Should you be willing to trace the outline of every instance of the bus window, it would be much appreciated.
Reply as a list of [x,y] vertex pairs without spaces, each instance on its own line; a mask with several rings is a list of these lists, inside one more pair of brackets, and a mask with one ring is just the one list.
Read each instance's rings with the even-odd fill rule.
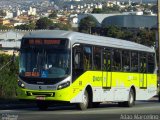
[[90,46],[84,46],[83,51],[83,64],[84,62],[83,67],[84,65],[84,70],[91,70],[92,68],[92,47]]
[[146,73],[147,69],[146,71],[147,68],[146,63],[147,65],[146,58],[146,53],[140,53],[140,72],[142,73]]
[[103,65],[101,66],[103,66],[103,70],[106,71],[111,71],[111,51],[108,49],[104,49],[103,52],[103,60],[102,61]]
[[94,63],[93,68],[95,70],[101,70],[101,48],[99,47],[94,47],[93,56]]
[[75,63],[73,65],[75,69],[80,69],[82,66],[82,51],[80,47],[78,47],[74,49],[73,63]]
[[134,72],[138,72],[138,52],[131,52],[131,71]]
[[155,65],[155,59],[153,58],[155,58],[154,54],[149,53],[148,56],[148,64],[147,69],[148,67],[147,71],[148,69],[148,73],[154,73]]
[[112,71],[121,71],[121,51],[117,49],[118,50],[113,50],[112,53],[112,58],[113,62],[112,67]]
[[73,80],[74,80],[83,73],[83,53],[82,46],[75,46],[72,51],[73,58],[72,56],[73,66],[72,64],[73,67],[72,73],[73,72],[72,74],[73,76]]
[[130,71],[130,51],[122,51],[122,71]]

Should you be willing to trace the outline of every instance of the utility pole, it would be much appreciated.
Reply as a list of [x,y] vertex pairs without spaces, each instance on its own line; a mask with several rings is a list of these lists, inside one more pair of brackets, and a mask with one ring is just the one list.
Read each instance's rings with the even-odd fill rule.
[[[159,63],[158,70],[160,70],[160,4],[160,0],[157,0],[158,4],[157,2],[158,8],[158,13],[157,14],[158,18],[157,22],[158,26],[158,49]],[[160,71],[159,72],[159,75],[158,75],[160,79]]]
[[[159,58],[158,62],[159,60],[158,69],[158,82],[160,78],[160,0],[157,0],[158,11],[157,15],[158,17],[157,21],[158,25],[158,57],[159,55],[158,59]],[[160,91],[158,91],[159,96],[158,94],[159,98],[159,103],[160,101]],[[158,87],[160,88],[160,86]],[[160,89],[159,89],[159,90],[160,90]]]

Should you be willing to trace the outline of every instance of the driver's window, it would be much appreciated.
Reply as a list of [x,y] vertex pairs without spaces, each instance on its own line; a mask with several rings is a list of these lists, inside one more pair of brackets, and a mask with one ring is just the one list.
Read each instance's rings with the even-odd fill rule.
[[82,67],[82,63],[83,59],[82,55],[83,57],[83,54],[81,46],[75,46],[73,49],[73,68],[76,69],[81,69]]
[[83,73],[83,47],[82,46],[78,44],[79,45],[75,45],[72,50],[72,61],[73,65],[72,63],[73,68],[72,72],[73,70],[73,72],[72,76],[73,74],[73,80],[74,80],[80,75]]

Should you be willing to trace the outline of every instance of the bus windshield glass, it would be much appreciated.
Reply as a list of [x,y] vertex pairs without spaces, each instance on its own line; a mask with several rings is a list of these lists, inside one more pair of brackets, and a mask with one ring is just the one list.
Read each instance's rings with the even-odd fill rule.
[[27,77],[45,78],[58,78],[67,77],[70,73],[70,50],[66,49],[47,48],[45,48],[41,47],[39,48],[27,48],[21,49],[20,60],[20,76]]

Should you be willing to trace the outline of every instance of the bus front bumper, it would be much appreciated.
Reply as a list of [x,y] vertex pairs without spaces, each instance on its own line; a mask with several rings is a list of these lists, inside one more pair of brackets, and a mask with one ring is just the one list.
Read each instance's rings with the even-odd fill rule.
[[18,99],[29,100],[34,100],[32,101],[36,100],[35,101],[39,100],[50,101],[64,101],[69,102],[72,98],[74,96],[69,95],[67,90],[59,90],[53,91],[37,90],[31,90],[19,88],[17,90],[17,97]]

